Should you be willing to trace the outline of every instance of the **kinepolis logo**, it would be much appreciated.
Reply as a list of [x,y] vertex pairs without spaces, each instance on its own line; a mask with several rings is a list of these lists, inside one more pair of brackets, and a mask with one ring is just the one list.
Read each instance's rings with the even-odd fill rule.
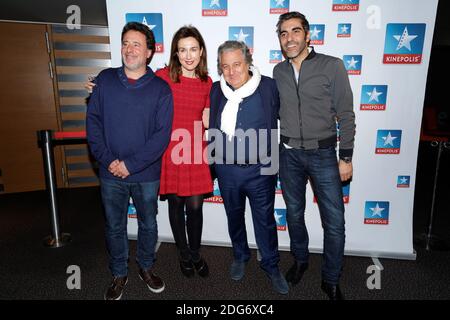
[[270,0],[270,14],[281,14],[285,13],[289,11],[289,0]]
[[[350,183],[343,185],[342,188],[343,200],[344,204],[345,204],[349,203],[350,199]],[[313,199],[313,203],[317,203],[317,198],[314,193]]]
[[397,181],[397,187],[400,188],[409,188],[410,186],[410,176],[405,176],[401,175],[403,176],[398,176]]
[[343,197],[343,202],[345,203],[349,203],[350,197],[350,183],[348,183],[342,187]]
[[399,154],[400,152],[402,130],[378,130],[377,133],[376,149],[375,152],[377,154]]
[[277,181],[275,193],[278,194],[282,194],[281,182],[280,181],[279,177],[277,177]]
[[216,203],[223,203],[223,199],[221,196],[221,195],[217,179],[214,180],[214,185],[213,196],[204,200],[205,202]]
[[386,110],[387,89],[388,85],[363,85],[361,91],[361,97],[360,110]]
[[351,37],[351,24],[349,23],[340,23],[339,25],[338,23],[338,27],[337,36],[339,38],[346,38]]
[[286,225],[287,227],[286,218],[286,209],[280,209],[276,208],[274,214],[277,226],[277,230],[282,231],[286,231]]
[[325,25],[323,24],[311,24],[310,27],[310,44],[313,45],[323,45],[324,43]]
[[361,74],[362,62],[362,55],[344,55],[343,57],[343,61],[348,74],[351,75],[359,75]]
[[385,46],[384,50],[383,63],[388,64],[420,64],[422,59],[422,54],[426,24],[422,23],[418,24],[411,24],[389,23],[386,28]]
[[241,41],[245,43],[249,49],[252,54],[253,54],[254,32],[254,27],[252,26],[230,26],[229,29],[229,35],[228,39],[231,40]]
[[332,9],[332,11],[358,11],[359,9],[359,0],[333,0]]
[[126,22],[138,22],[142,23],[146,25],[153,31],[155,38],[155,51],[156,53],[164,51],[163,30],[162,13],[126,13]]
[[136,219],[137,217],[137,212],[135,207],[133,203],[129,203],[128,208],[128,217],[131,218]]
[[202,0],[202,16],[227,16],[228,12],[227,0]]
[[282,54],[281,50],[270,50],[269,61],[269,63],[273,64],[276,63],[282,62],[283,55]]
[[385,225],[389,224],[389,201],[366,201],[365,205],[364,218],[364,224],[372,224]]

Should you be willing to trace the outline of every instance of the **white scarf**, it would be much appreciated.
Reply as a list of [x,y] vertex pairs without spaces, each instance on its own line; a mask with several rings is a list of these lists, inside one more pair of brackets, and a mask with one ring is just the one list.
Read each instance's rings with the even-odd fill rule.
[[239,105],[245,97],[252,95],[259,85],[261,79],[261,75],[259,71],[256,67],[252,66],[251,65],[250,70],[253,74],[249,81],[246,82],[243,86],[238,89],[234,91],[227,85],[222,73],[221,77],[220,82],[222,92],[228,100],[225,106],[221,116],[221,129],[227,136],[230,141],[234,135],[235,131],[237,116]]

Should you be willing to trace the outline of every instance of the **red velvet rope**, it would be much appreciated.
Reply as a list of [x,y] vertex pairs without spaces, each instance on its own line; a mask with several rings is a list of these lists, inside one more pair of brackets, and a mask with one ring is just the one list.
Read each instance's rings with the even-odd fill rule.
[[86,138],[86,131],[69,132],[65,131],[67,132],[54,132],[54,139],[62,139],[79,138]]

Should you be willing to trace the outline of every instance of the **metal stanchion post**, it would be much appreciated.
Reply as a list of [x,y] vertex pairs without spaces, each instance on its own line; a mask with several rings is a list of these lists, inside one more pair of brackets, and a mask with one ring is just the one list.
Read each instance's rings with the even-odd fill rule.
[[425,248],[426,250],[439,249],[441,250],[448,249],[443,242],[432,234],[432,230],[434,221],[435,201],[437,185],[440,162],[441,155],[444,147],[448,149],[448,143],[443,141],[435,142],[431,144],[438,147],[438,152],[436,164],[436,168],[434,181],[433,192],[430,217],[428,229],[426,237],[426,243]]
[[426,244],[425,248],[426,250],[430,250],[431,249],[430,244],[433,234],[432,236],[432,230],[434,219],[434,214],[436,191],[440,162],[441,155],[442,151],[442,146],[443,142],[437,142],[437,141],[432,143],[433,146],[438,146],[438,153],[437,157],[435,174],[434,181],[432,200],[431,207],[431,211],[429,220],[428,231],[426,237]]
[[52,139],[52,130],[41,130],[38,132],[40,145],[43,156],[46,187],[50,207],[51,221],[51,235],[44,238],[44,245],[54,248],[62,247],[63,246],[70,242],[71,238],[70,234],[60,232],[59,221],[58,208],[56,196],[56,186],[54,162]]
[[437,157],[434,181],[430,214],[428,225],[427,232],[414,241],[417,245],[422,246],[428,251],[433,250],[450,250],[449,246],[441,239],[432,233],[435,215],[435,204],[437,188],[439,172],[441,155],[444,148],[450,148],[450,143],[443,140],[441,141],[433,141],[431,144],[432,147],[438,147],[438,153]]

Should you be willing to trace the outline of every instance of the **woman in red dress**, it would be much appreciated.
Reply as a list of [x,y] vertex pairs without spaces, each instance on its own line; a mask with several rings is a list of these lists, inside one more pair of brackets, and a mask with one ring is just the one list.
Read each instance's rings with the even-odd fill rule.
[[165,80],[172,90],[174,102],[174,114],[171,140],[168,147],[163,156],[160,184],[160,190],[161,200],[168,199],[170,225],[179,254],[181,272],[189,278],[196,273],[205,278],[209,273],[208,265],[200,254],[200,248],[203,220],[203,199],[212,193],[213,187],[209,166],[203,158],[203,152],[207,146],[203,138],[209,119],[209,97],[212,81],[207,72],[207,63],[205,43],[199,31],[194,26],[184,26],[177,31],[172,40],[169,66],[157,71],[156,75]]

